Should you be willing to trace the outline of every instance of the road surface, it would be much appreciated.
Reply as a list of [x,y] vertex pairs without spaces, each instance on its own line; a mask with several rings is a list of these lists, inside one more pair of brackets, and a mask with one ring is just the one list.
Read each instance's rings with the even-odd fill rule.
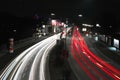
[[56,34],[56,35],[50,37],[34,45],[23,52],[8,65],[8,66],[3,72],[0,76],[0,80],[44,80],[46,79],[46,75],[48,79],[46,80],[49,80],[49,77],[49,75],[47,75],[46,74],[46,63],[48,55],[49,52],[56,43],[57,36],[60,36],[60,34]]
[[87,41],[87,44],[88,42],[90,46],[88,46],[87,45],[84,39],[80,33],[78,29],[78,27],[75,27],[73,31],[73,34],[71,38],[69,36],[67,39],[67,45],[69,45],[68,47],[70,54],[69,52],[69,57],[68,59],[70,66],[72,69],[78,80],[120,80],[120,68],[119,70],[118,65],[113,65],[112,61],[108,59],[104,56],[99,54],[98,52],[96,55],[95,51],[96,53],[98,49],[95,48],[93,52],[89,49],[92,49],[90,44],[91,43]]

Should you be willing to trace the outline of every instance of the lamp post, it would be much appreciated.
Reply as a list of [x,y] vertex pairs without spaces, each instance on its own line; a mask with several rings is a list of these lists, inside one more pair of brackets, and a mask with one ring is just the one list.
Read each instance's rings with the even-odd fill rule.
[[[81,19],[83,16],[84,15],[80,14],[78,16],[80,19],[81,21]],[[81,24],[79,25],[82,25],[82,22],[80,21]]]
[[51,19],[53,19],[55,15],[55,13],[51,13],[50,16]]
[[50,13],[50,17],[49,20],[53,30],[53,33],[56,33],[56,26],[55,28],[56,24],[56,20],[53,18],[55,15],[55,13]]

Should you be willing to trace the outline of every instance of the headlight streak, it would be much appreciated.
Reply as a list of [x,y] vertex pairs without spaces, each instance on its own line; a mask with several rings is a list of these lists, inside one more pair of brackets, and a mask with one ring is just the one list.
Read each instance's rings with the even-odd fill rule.
[[[40,49],[40,51],[44,49],[44,47],[48,46],[47,41],[46,44],[45,43],[43,45],[42,44],[34,48],[31,52],[30,52],[24,57],[23,60],[21,60],[23,63],[20,66],[16,72],[16,74],[15,74],[14,80],[16,80],[19,79],[20,80],[21,77],[22,77],[22,74],[28,62],[29,62],[29,61],[32,58],[32,56],[36,55],[38,53],[38,49]],[[11,77],[11,80],[13,77]],[[45,46],[44,45],[45,45]],[[14,75],[14,74],[13,75]]]
[[[35,74],[37,74],[34,72],[38,70],[36,70],[38,66],[37,66],[40,61],[41,63],[41,60],[39,60],[43,57],[41,56],[45,54],[41,51],[46,50],[47,47],[51,44],[53,44],[51,43],[55,41],[53,39],[51,42],[46,45],[40,50],[36,56],[32,65],[29,77],[29,80],[36,80],[35,78]],[[41,65],[40,64],[40,66],[41,66]]]
[[[21,76],[23,72],[22,70],[25,69],[25,65],[26,65],[30,58],[31,56],[32,58],[34,52],[34,54],[38,54],[38,52],[36,53],[37,48],[38,49],[42,49],[39,51],[43,51],[41,50],[45,49],[45,46],[47,49],[47,45],[48,47],[50,43],[54,41],[52,40],[57,40],[55,39],[56,37],[57,36],[52,36],[54,37],[51,37],[47,39],[43,42],[43,46],[42,44],[33,49],[28,55],[27,54],[23,60],[23,62],[19,69],[18,68],[16,75],[15,73],[15,77],[14,80],[19,79],[23,76]],[[40,53],[43,55],[43,52]],[[40,48],[41,47],[43,48]],[[20,76],[20,74],[21,74],[21,75]],[[12,78],[12,77],[11,76],[11,78]],[[30,79],[30,78],[29,77],[29,79]]]
[[29,51],[33,49],[37,46],[43,42],[44,41],[42,41],[38,43],[29,48],[22,53],[10,63],[10,65],[5,69],[1,75],[0,79],[2,80],[6,80],[9,75],[15,66],[16,66],[20,59],[22,59],[22,57],[26,55]]
[[[26,59],[25,58],[23,59],[24,56],[27,56],[27,53],[28,53],[36,47],[42,44],[45,43],[45,40],[47,44],[47,41],[49,43],[51,39],[56,40],[57,35],[55,35],[42,41],[34,45],[26,50],[22,53],[9,64],[9,65],[4,71],[1,75],[0,78],[0,80],[7,80],[7,79],[10,75],[12,71],[15,67],[17,64],[21,65],[21,61],[22,62]],[[13,75],[12,74],[10,79],[14,80],[13,79],[12,78],[14,77],[14,79],[15,80],[18,78],[13,76],[15,76],[16,75],[14,74],[18,75],[19,72],[17,72],[17,74],[16,73],[17,69],[17,67],[15,71],[13,71],[14,73],[12,73]],[[31,54],[33,53],[29,54],[30,57]],[[27,60],[28,57],[26,57],[26,58]],[[34,52],[34,51],[33,50],[33,52]],[[22,64],[23,64],[24,63],[22,63]],[[18,67],[19,69],[19,66]],[[45,44],[44,44],[44,45],[45,45]]]
[[48,52],[56,43],[56,41],[55,41],[50,45],[48,46],[43,55],[41,60],[40,73],[40,78],[38,79],[42,80],[46,80],[45,77],[45,65],[48,53]]

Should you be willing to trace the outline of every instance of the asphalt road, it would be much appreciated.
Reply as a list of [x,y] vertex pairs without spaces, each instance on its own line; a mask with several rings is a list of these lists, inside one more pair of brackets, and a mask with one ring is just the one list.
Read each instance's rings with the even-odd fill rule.
[[[67,40],[67,45],[69,46],[67,46],[69,50],[69,57],[68,59],[70,67],[74,73],[77,79],[78,80],[118,80],[120,79],[119,70],[120,66],[115,63],[114,62],[112,59],[110,59],[103,54],[104,53],[108,53],[107,49],[102,51],[93,44],[94,42],[93,40],[89,41],[89,39],[85,37],[83,38],[80,34],[80,33],[76,27],[73,31],[73,35],[72,37],[68,37]],[[87,44],[85,42],[86,40]]]
[[10,79],[15,80],[45,80],[46,77],[44,76],[46,76],[45,69],[47,57],[50,50],[56,43],[56,40],[57,36],[58,36],[60,35],[55,35],[53,36],[52,36],[43,40],[29,48],[24,51],[9,64],[0,76],[0,79],[3,80],[12,80]]
[[[25,50],[24,51],[20,53],[21,54],[17,56],[17,54],[16,53],[10,54],[6,56],[10,57],[8,56],[11,55],[13,55],[13,57],[11,56],[10,59],[11,61],[12,59],[12,62],[8,65],[5,68],[2,72],[1,76],[0,74],[0,79],[3,80],[49,80],[50,78],[49,70],[48,68],[48,64],[47,64],[49,60],[49,53],[50,51],[56,43],[56,40],[60,38],[60,34],[56,34],[52,36],[45,39],[30,47],[31,48],[26,49],[25,47],[26,46],[22,47],[22,50],[24,47]],[[27,41],[24,43],[20,43],[20,45],[19,46],[25,45],[29,46],[28,45],[33,42]],[[16,50],[21,49],[21,48],[18,47],[16,47]],[[17,57],[15,58],[14,59],[13,61],[13,58],[14,57]],[[22,51],[20,50],[16,52]],[[7,60],[9,59],[4,59]]]
[[108,50],[106,49],[102,50],[98,48],[102,48],[94,44],[96,42],[95,41],[86,37],[83,38],[80,33],[77,27],[76,26],[73,30],[73,35],[69,34],[67,34],[67,37],[65,41],[61,42],[57,41],[58,42],[56,46],[56,41],[60,36],[60,34],[57,34],[46,39],[34,45],[23,52],[8,65],[4,71],[0,76],[0,79],[3,80],[11,80],[9,79],[16,80],[118,80],[120,79],[119,70],[120,66],[111,59],[105,56],[103,53],[108,53]]
[[49,60],[49,66],[50,76],[50,80],[77,80],[76,77],[73,72],[71,68],[70,67],[69,62],[68,64],[68,59],[66,58],[64,54],[67,54],[65,53],[67,50],[67,48],[65,48],[65,44],[60,41],[61,42],[57,42],[59,43],[55,46],[54,47],[51,51],[50,53]]
[[[107,47],[104,43],[99,42],[101,41],[96,42],[93,38],[90,38],[86,36],[84,38],[90,50],[94,53],[96,53],[94,54],[102,58],[103,60],[112,65],[119,69],[120,69],[120,64],[119,63],[120,59],[117,58],[113,55],[115,54],[117,54],[113,52],[108,49],[108,45]],[[110,55],[112,57],[109,57]],[[118,59],[117,61],[115,60]],[[109,56],[107,56],[108,54]],[[118,55],[118,57],[119,57],[119,56]],[[114,59],[115,58],[117,59]]]
[[44,36],[39,38],[35,38],[33,37],[29,38],[15,42],[14,45],[15,43],[14,48],[14,53],[10,54],[6,48],[5,47],[4,51],[1,52],[2,55],[0,57],[0,74],[2,72],[11,61],[25,50],[31,46],[37,43],[42,40],[47,38],[49,36]]

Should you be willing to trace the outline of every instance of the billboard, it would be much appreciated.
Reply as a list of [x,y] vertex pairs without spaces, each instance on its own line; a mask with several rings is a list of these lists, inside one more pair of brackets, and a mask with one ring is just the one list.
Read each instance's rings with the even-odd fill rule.
[[119,40],[118,39],[114,39],[114,45],[113,43],[114,47],[119,48]]

